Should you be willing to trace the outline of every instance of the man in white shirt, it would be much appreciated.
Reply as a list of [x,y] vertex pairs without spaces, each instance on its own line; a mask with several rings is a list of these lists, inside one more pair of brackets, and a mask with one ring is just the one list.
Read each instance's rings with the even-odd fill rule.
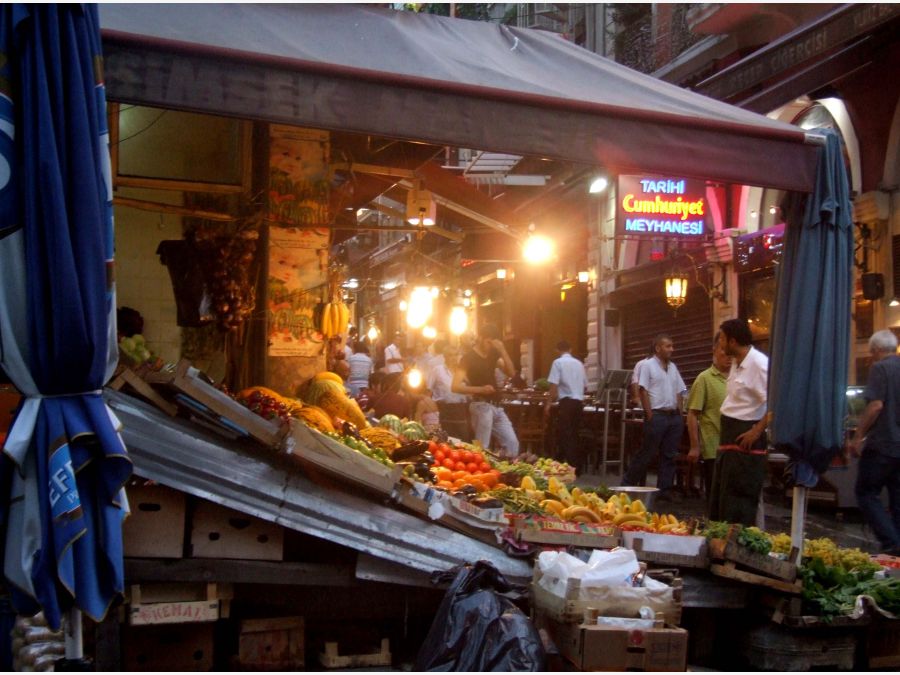
[[684,421],[682,415],[682,393],[686,387],[677,367],[670,359],[675,347],[672,340],[667,334],[659,334],[654,341],[655,355],[641,367],[639,380],[641,404],[644,411],[643,441],[640,449],[631,459],[623,480],[623,485],[637,485],[645,478],[647,469],[654,457],[659,454],[659,468],[656,486],[661,490],[660,499],[671,499],[675,496],[672,490],[675,476],[675,459],[684,429]]
[[401,350],[397,343],[401,342],[402,334],[398,331],[391,342],[384,350],[385,364],[383,370],[386,373],[402,373],[404,369],[404,361]]
[[544,410],[545,423],[549,421],[551,406],[553,401],[559,400],[557,420],[557,446],[558,454],[567,463],[578,468],[583,468],[584,460],[579,441],[579,435],[586,382],[586,373],[583,363],[571,355],[571,345],[565,340],[560,340],[557,345],[560,356],[552,363],[548,379],[550,386],[549,393]]
[[733,360],[726,385],[726,396],[721,407],[721,431],[710,498],[710,520],[723,520],[748,526],[756,524],[759,499],[766,473],[767,461],[767,439],[765,433],[770,418],[767,408],[768,357],[752,346],[752,332],[744,319],[732,319],[721,323],[719,341],[725,351]]
[[436,402],[453,403],[464,403],[469,399],[463,394],[459,394],[452,391],[453,372],[458,363],[458,350],[447,342],[434,343],[437,355],[432,363],[432,367],[426,380],[426,386],[432,393],[432,397]]

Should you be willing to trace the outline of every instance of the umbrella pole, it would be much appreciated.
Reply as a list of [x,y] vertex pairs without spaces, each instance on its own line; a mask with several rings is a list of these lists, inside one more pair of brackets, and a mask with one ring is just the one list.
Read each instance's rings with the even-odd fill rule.
[[800,486],[794,486],[792,494],[791,538],[792,548],[797,548],[801,557],[803,552],[804,530],[804,526],[807,507],[808,488]]
[[68,613],[64,631],[65,651],[66,660],[74,661],[83,660],[83,654],[82,616],[80,610],[76,608],[72,608]]

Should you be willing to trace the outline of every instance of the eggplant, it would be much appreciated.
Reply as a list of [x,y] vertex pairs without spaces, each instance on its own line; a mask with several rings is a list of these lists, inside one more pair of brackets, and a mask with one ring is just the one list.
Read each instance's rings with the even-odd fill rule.
[[391,454],[392,459],[396,461],[411,460],[415,458],[423,458],[424,454],[428,451],[428,441],[415,440],[407,442],[394,450]]

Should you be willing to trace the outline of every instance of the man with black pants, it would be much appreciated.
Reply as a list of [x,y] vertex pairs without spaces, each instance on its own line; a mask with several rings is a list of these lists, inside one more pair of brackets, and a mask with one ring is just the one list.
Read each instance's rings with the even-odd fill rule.
[[[884,552],[890,555],[900,556],[900,358],[897,354],[898,339],[890,329],[884,329],[873,334],[869,341],[869,348],[874,362],[870,371],[865,392],[867,405],[861,416],[855,433],[849,444],[849,450],[855,456],[861,456],[855,490],[859,507],[878,539]],[[890,511],[886,511],[879,498],[885,486],[888,491]]]
[[676,366],[670,359],[675,347],[667,334],[659,334],[654,341],[655,355],[641,367],[639,384],[641,404],[645,415],[643,441],[638,452],[632,457],[623,480],[624,485],[638,485],[645,477],[647,469],[654,456],[659,455],[659,469],[656,486],[661,490],[660,499],[674,499],[675,459],[684,428],[684,421],[682,417],[682,393],[685,389],[685,384]]
[[767,440],[765,431],[770,419],[767,409],[768,356],[752,347],[752,332],[744,319],[730,319],[720,325],[719,341],[726,354],[733,358],[726,385],[726,395],[720,410],[720,443],[717,453],[709,506],[710,520],[722,520],[747,526],[756,525],[761,493],[765,478],[767,465]]
[[558,453],[564,461],[582,471],[584,462],[579,441],[584,394],[586,385],[586,377],[584,364],[572,356],[570,344],[565,340],[560,340],[557,345],[560,356],[552,363],[548,379],[550,385],[549,394],[544,409],[545,426],[549,421],[552,402],[558,399],[559,403],[557,419],[557,437]]

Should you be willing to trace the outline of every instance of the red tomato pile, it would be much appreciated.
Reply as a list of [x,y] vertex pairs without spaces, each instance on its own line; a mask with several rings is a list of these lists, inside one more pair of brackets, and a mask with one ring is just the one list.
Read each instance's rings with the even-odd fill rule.
[[459,488],[465,485],[472,485],[477,491],[482,492],[498,486],[500,471],[492,468],[481,452],[467,450],[463,447],[453,447],[445,443],[429,441],[429,449],[435,459],[431,470],[438,479],[437,486],[449,489]]

